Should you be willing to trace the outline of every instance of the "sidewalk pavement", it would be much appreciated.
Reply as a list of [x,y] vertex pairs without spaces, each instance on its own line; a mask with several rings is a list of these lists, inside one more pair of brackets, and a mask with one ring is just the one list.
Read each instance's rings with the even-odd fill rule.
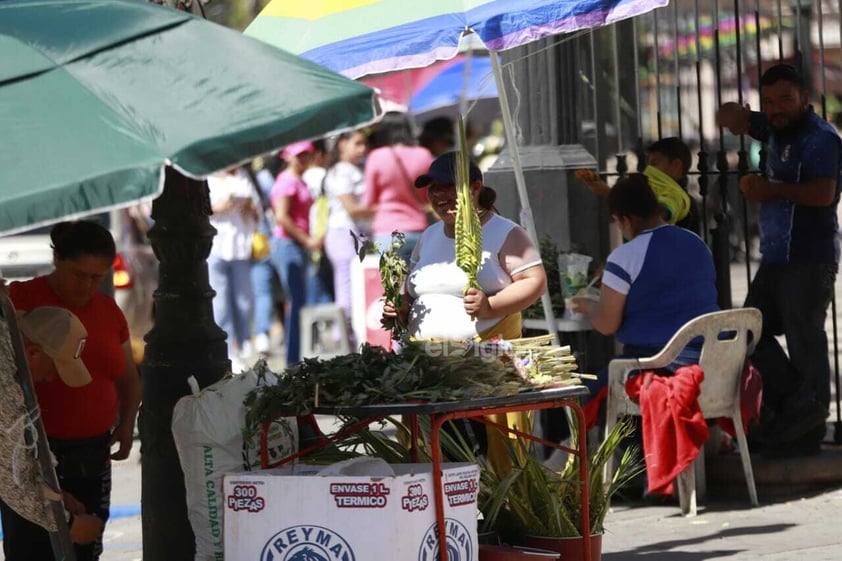
[[839,516],[842,511],[842,486],[767,500],[760,490],[760,507],[750,508],[746,492],[734,493],[727,499],[709,498],[696,517],[682,517],[678,506],[617,505],[612,508],[605,521],[606,532],[603,538],[603,561],[711,561],[718,560],[741,561],[794,561],[798,560],[823,561],[839,561],[842,557],[842,533],[839,528]]
[[740,459],[737,453],[708,456],[706,463],[707,500],[701,501],[697,517],[683,517],[677,504],[653,506],[646,504],[615,504],[606,519],[603,541],[604,561],[689,561],[730,560],[794,561],[798,559],[842,561],[842,533],[837,525],[842,508],[842,447],[826,442],[820,456],[770,460],[756,454],[752,455],[752,463],[760,506],[751,509]]

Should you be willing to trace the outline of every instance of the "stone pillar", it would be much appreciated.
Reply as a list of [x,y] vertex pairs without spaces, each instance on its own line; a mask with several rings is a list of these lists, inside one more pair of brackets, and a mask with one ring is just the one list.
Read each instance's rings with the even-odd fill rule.
[[[581,168],[598,168],[596,159],[581,143],[581,117],[579,109],[579,50],[577,41],[569,41],[556,45],[558,38],[549,38],[503,53],[504,77],[514,119],[518,127],[519,151],[538,238],[548,234],[563,251],[575,249],[593,256],[596,261],[607,256],[608,242],[603,204],[572,176],[572,171]],[[510,153],[508,145],[485,175],[487,184],[497,191],[497,207],[504,216],[520,221],[521,206],[516,189]]]
[[[172,168],[167,168],[163,194],[153,202],[152,216],[156,223],[148,233],[154,252],[160,263],[158,289],[154,292],[155,313],[154,326],[146,336],[146,350],[142,365],[143,401],[139,424],[141,440],[143,560],[148,561],[193,561],[195,552],[194,537],[187,516],[184,480],[171,432],[172,411],[177,400],[190,393],[187,378],[194,375],[202,388],[219,380],[231,366],[227,356],[226,333],[214,323],[212,304],[213,292],[208,281],[207,259],[215,232],[208,219],[211,213],[207,183],[185,178]],[[222,507],[220,503],[219,514],[221,520]]]
[[[601,167],[594,156],[581,143],[580,75],[579,70],[580,48],[578,40],[568,40],[558,44],[559,38],[553,37],[505,52],[503,73],[514,121],[518,127],[518,148],[538,239],[548,234],[563,252],[573,250],[593,256],[595,265],[604,263],[609,247],[606,204],[575,179],[572,171],[582,168],[595,169]],[[512,146],[508,146],[485,175],[486,184],[497,190],[497,207],[503,215],[520,222],[521,204],[517,192],[510,153]],[[602,336],[593,331],[559,333],[562,344],[571,344],[583,372],[595,372],[613,357],[613,338]],[[569,434],[563,410],[542,411],[540,432],[549,440],[560,441]]]

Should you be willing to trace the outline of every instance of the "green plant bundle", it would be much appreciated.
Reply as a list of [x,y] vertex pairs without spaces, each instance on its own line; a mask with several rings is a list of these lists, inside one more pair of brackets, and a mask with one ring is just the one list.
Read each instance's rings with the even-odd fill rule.
[[[405,236],[402,232],[393,231],[390,246],[380,254],[379,271],[386,301],[392,302],[396,310],[400,310],[403,302],[403,291],[405,278],[409,271],[406,261],[398,253],[405,243]],[[381,323],[385,329],[390,330],[392,340],[401,340],[406,337],[407,329],[399,315],[392,318],[382,318]]]
[[457,198],[454,247],[455,249],[456,265],[466,273],[468,281],[465,291],[471,288],[480,289],[477,276],[482,257],[482,229],[480,219],[473,201],[470,183],[469,159],[464,121],[460,114],[457,124],[459,140],[459,148],[457,153],[455,174]]
[[[362,236],[357,236],[354,232],[350,233],[354,240],[355,250],[361,262],[370,254],[379,254],[379,272],[385,300],[392,303],[396,310],[400,310],[403,303],[403,291],[405,278],[409,271],[407,262],[400,256],[400,250],[405,244],[405,234],[397,230],[392,232],[392,237],[389,246],[384,250],[376,243]],[[381,325],[389,331],[393,340],[404,340],[407,336],[407,327],[399,316],[391,318],[381,318]]]
[[596,378],[592,375],[578,373],[578,363],[569,345],[559,346],[551,344],[555,338],[551,335],[506,340],[498,339],[486,341],[438,339],[428,339],[422,340],[428,352],[436,354],[473,354],[478,356],[495,357],[507,364],[511,364],[526,383],[539,387],[554,386],[566,384],[581,384],[582,378]]
[[513,366],[500,361],[472,355],[430,353],[424,342],[405,342],[401,354],[364,343],[359,352],[324,360],[316,358],[307,358],[280,373],[277,384],[259,387],[246,398],[247,424],[252,430],[294,408],[296,414],[309,414],[315,406],[348,407],[381,403],[396,403],[415,400],[433,401],[470,399],[484,397],[513,395],[526,388],[530,389],[534,387],[522,379]]
[[[564,300],[562,293],[558,263],[558,256],[562,253],[560,249],[549,234],[545,234],[539,241],[539,248],[547,280],[547,289],[551,298],[553,312],[556,317],[561,317],[564,310]],[[523,311],[523,318],[544,318],[544,309],[540,299]]]
[[[468,444],[458,438],[442,440],[448,454],[456,461],[477,463],[481,469],[478,503],[483,516],[480,532],[496,531],[503,537],[516,542],[526,536],[565,537],[581,537],[581,485],[579,479],[579,458],[573,455],[560,472],[554,471],[544,465],[521,439],[506,439],[506,448],[513,467],[504,473],[499,473],[487,458],[475,455]],[[625,419],[617,424],[611,432],[588,457],[588,493],[590,534],[601,533],[612,496],[645,469],[637,445],[625,449],[608,485],[603,482],[604,468],[608,458],[619,450],[621,443],[633,434],[633,425]]]

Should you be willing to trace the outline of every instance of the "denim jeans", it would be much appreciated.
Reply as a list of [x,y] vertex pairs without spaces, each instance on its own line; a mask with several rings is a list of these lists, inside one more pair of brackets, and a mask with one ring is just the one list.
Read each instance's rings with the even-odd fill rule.
[[[830,370],[825,322],[827,309],[832,297],[838,265],[804,262],[760,264],[750,287],[744,306],[759,308],[763,315],[762,335],[751,358],[752,362],[760,373],[763,381],[763,405],[776,414],[785,413],[793,404],[814,401],[827,411],[830,401]],[[788,356],[776,339],[777,334],[786,338]]]
[[249,260],[237,260],[227,261],[211,256],[208,260],[209,277],[210,285],[216,292],[213,301],[214,316],[218,324],[228,335],[228,344],[229,356],[233,355],[235,345],[237,350],[242,350],[243,343],[250,340],[250,328],[252,319],[253,299]]
[[[50,439],[50,447],[58,462],[56,469],[61,489],[71,494],[85,506],[88,513],[95,514],[106,522],[109,516],[111,487],[110,432],[103,435],[87,439],[60,440]],[[9,561],[52,561],[54,557],[49,536],[46,530],[20,516],[6,504],[0,501],[4,539],[3,544],[5,559]],[[101,537],[91,544],[85,545],[74,544],[74,549],[77,561],[97,561],[104,550]],[[11,478],[11,473],[3,476]]]
[[306,304],[309,306],[320,304],[332,303],[334,299],[333,272],[330,260],[322,252],[319,262],[314,264],[311,258],[308,265],[307,284],[307,300]]
[[273,238],[271,258],[279,272],[284,291],[287,297],[286,306],[286,365],[292,365],[300,360],[300,310],[306,303],[307,273],[310,260],[308,252],[291,239],[283,238]]
[[251,262],[250,272],[252,288],[254,296],[254,310],[253,317],[254,321],[253,326],[255,334],[264,334],[268,335],[271,327],[274,309],[274,302],[272,286],[272,282],[273,274],[275,274],[274,265],[270,257],[257,261]]

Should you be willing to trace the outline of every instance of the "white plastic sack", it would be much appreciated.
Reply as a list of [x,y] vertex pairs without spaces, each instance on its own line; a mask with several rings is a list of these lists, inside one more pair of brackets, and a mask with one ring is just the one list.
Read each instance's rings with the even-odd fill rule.
[[[266,373],[265,383],[275,383],[278,379],[261,363],[239,375],[229,376],[199,392],[194,386],[194,395],[186,396],[178,401],[173,412],[172,429],[176,447],[184,474],[188,517],[195,535],[196,547],[195,561],[222,561],[224,557],[223,530],[223,475],[260,467],[259,438],[245,444],[243,437],[246,410],[243,402],[247,394],[257,387],[260,379],[259,373]],[[285,457],[298,451],[298,431],[296,417],[280,419],[273,423],[269,435],[268,447],[273,456]]]

